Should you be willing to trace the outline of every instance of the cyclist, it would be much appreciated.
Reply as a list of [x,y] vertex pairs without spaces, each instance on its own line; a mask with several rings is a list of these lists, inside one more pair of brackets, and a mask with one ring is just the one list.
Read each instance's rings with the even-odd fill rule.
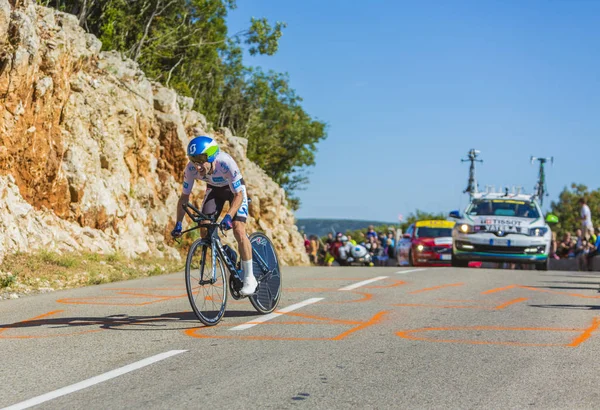
[[245,184],[238,166],[233,158],[228,154],[220,150],[216,141],[208,136],[198,136],[191,140],[187,148],[187,154],[190,161],[185,167],[183,189],[177,205],[176,225],[171,234],[174,238],[181,236],[182,230],[182,223],[185,213],[183,205],[188,203],[195,180],[201,180],[207,182],[207,188],[203,202],[201,212],[208,216],[218,217],[223,209],[225,202],[229,202],[230,208],[220,224],[221,228],[225,230],[232,229],[237,242],[242,261],[241,264],[244,275],[243,286],[239,293],[246,296],[254,294],[258,285],[253,273],[251,244],[246,233],[246,222],[248,215],[248,202]]

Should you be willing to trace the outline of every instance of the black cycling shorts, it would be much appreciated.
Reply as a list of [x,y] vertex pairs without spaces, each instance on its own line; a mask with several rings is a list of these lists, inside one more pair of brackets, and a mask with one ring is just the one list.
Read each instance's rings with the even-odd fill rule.
[[[226,202],[229,202],[230,207],[234,197],[234,194],[228,185],[227,186],[219,187],[208,185],[202,205],[201,212],[208,216],[214,216],[219,217]],[[233,219],[234,221],[245,222],[247,221],[248,213],[248,200],[245,186],[242,179],[242,185],[243,199],[241,205]]]

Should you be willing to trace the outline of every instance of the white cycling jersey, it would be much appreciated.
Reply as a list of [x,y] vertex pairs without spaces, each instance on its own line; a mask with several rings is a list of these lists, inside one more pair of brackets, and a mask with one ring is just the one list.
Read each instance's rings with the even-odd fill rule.
[[232,192],[237,193],[243,190],[243,182],[241,173],[238,166],[233,158],[225,152],[221,151],[217,155],[213,163],[214,167],[213,173],[202,176],[201,177],[195,165],[191,161],[187,165],[184,174],[183,193],[187,195],[191,193],[195,180],[203,180],[209,185],[216,187],[222,187],[229,186]]

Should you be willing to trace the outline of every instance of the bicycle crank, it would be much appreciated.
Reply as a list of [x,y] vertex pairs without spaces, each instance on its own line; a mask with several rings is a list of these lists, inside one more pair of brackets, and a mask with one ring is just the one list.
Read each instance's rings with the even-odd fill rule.
[[241,289],[243,284],[242,283],[239,279],[235,278],[232,276],[230,276],[229,281],[229,287],[231,296],[236,300],[238,300],[244,297],[240,292]]

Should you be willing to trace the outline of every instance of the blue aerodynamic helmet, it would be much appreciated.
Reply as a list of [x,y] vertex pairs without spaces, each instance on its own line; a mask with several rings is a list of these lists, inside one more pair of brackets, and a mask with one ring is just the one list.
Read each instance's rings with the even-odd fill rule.
[[213,139],[207,136],[199,136],[192,139],[188,145],[187,152],[188,157],[192,162],[200,164],[206,162],[212,163],[216,157],[219,152],[219,148],[217,142]]

